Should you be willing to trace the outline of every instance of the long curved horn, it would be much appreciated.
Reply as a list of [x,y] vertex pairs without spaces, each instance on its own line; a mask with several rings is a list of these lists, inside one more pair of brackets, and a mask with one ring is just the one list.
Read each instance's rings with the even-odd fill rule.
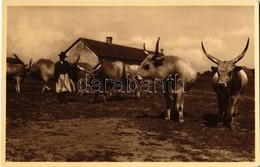
[[218,63],[220,60],[207,53],[205,49],[202,41],[201,42],[202,49],[204,53],[210,60],[216,64],[218,64]]
[[78,54],[78,58],[77,59],[73,64],[77,64],[80,59],[80,56],[82,55]]
[[152,58],[154,61],[158,56],[159,58],[159,42],[160,38],[159,36],[156,44],[155,53],[153,57]]
[[235,58],[231,60],[234,64],[236,63],[243,58],[248,48],[249,44],[249,39],[248,37],[247,43],[244,49],[240,55]]
[[159,36],[156,44],[155,55],[158,56],[159,54],[159,42],[160,38]]
[[24,65],[26,64],[15,54],[13,54],[15,58],[16,58],[18,62]]
[[86,72],[86,70],[84,68],[77,64],[77,66],[76,64],[77,68],[81,70],[82,71]]
[[93,73],[101,68],[102,65],[104,61],[103,59],[102,61],[97,64],[97,65],[93,67],[92,72]]
[[32,59],[30,59],[29,64],[30,67],[32,64]]
[[143,45],[143,49],[146,55],[149,55],[149,52],[146,50],[145,43]]

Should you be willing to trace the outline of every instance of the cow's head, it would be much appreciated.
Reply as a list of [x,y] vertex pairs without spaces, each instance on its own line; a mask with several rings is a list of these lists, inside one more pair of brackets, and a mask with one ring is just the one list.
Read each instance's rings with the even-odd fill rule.
[[78,64],[78,63],[80,59],[80,55],[79,53],[77,60],[76,58],[76,62],[75,60],[71,65],[70,63],[71,69],[71,73],[70,75],[73,81],[76,82],[77,82],[79,78],[78,77],[78,73],[83,72],[85,73],[87,71],[82,67]]
[[243,68],[235,65],[235,64],[244,57],[245,54],[248,48],[249,43],[249,39],[248,37],[247,43],[243,51],[240,55],[233,59],[228,61],[222,61],[218,59],[207,53],[204,47],[203,42],[201,42],[202,49],[204,53],[208,58],[210,60],[216,64],[217,64],[217,67],[211,67],[212,71],[218,75],[218,82],[219,86],[224,87],[222,88],[227,88],[229,84],[232,79],[233,75],[242,69]]
[[26,76],[30,75],[32,64],[32,59],[30,59],[29,64],[25,64],[16,54],[13,54],[13,55],[16,59],[18,63],[23,65],[25,70],[25,74]]
[[102,70],[102,66],[104,62],[104,60],[101,61],[92,68],[92,70],[88,71],[87,70],[87,75],[89,75],[89,81],[91,81],[100,74]]
[[80,59],[80,54],[79,54],[77,59],[76,60],[76,61],[71,64],[73,70],[77,71],[75,72],[80,71],[87,71],[82,67],[78,64],[78,63]]
[[163,55],[159,53],[159,42],[160,38],[158,38],[156,45],[155,52],[151,54],[146,50],[145,45],[144,43],[143,47],[144,51],[147,55],[147,57],[141,64],[137,73],[138,79],[147,78],[151,78],[156,74],[157,70],[157,68],[163,65],[164,63],[164,59],[165,59]]
[[30,59],[29,64],[26,64],[25,67],[26,72],[26,76],[29,76],[31,72],[32,64],[32,59]]

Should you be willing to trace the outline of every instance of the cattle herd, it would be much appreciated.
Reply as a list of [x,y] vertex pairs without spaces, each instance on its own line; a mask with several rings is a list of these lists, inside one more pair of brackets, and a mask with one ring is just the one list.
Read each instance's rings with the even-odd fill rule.
[[[184,99],[185,95],[196,81],[197,77],[197,73],[188,62],[176,56],[166,56],[162,54],[159,54],[159,42],[160,38],[158,38],[156,45],[155,52],[151,54],[146,50],[144,44],[144,51],[147,55],[146,59],[139,65],[132,65],[126,64],[120,61],[112,62],[102,61],[93,67],[87,63],[79,62],[80,58],[80,54],[74,63],[70,63],[73,72],[72,79],[76,86],[80,80],[88,75],[90,81],[97,78],[103,81],[107,79],[120,79],[124,81],[127,76],[134,80],[136,80],[139,85],[142,84],[144,79],[158,79],[168,81],[170,76],[178,76],[177,80],[175,79],[173,83],[165,82],[165,87],[168,88],[171,84],[175,85],[174,88],[167,89],[163,92],[165,97],[167,110],[164,112],[166,121],[171,119],[171,111],[177,111],[179,115],[179,122],[184,122],[183,107],[184,109]],[[229,61],[222,61],[209,54],[201,41],[202,50],[208,59],[216,64],[216,66],[211,68],[213,72],[212,87],[217,96],[219,111],[219,122],[227,123],[227,111],[230,106],[231,108],[231,127],[233,128],[237,125],[235,120],[237,112],[237,106],[240,96],[247,84],[247,76],[241,67],[235,65],[236,63],[244,57],[249,45],[249,39],[248,39],[245,48],[240,55]],[[32,76],[43,83],[42,92],[50,89],[47,85],[48,81],[54,78],[54,62],[47,59],[40,59],[34,63],[30,60],[29,64],[25,64],[15,53],[14,58],[8,57],[7,60],[7,78],[16,80],[15,90],[19,93],[21,92],[20,85],[26,76]],[[139,98],[140,96],[140,88],[134,93],[134,97]],[[103,94],[105,104],[107,102],[107,91],[101,94]],[[98,93],[96,93],[94,100],[96,100]],[[81,91],[77,91],[80,93],[85,93]]]

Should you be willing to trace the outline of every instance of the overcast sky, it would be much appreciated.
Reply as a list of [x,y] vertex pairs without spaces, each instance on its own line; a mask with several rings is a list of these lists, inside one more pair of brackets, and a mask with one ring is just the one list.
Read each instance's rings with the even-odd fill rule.
[[164,7],[156,6],[154,7],[8,7],[7,16],[7,52],[9,57],[13,52],[19,56],[27,63],[31,57],[34,61],[43,58],[49,58],[57,62],[60,51],[64,51],[75,41],[80,37],[103,41],[105,41],[106,36],[113,36],[113,44],[119,44],[138,48],[142,48],[142,44],[145,43],[148,50],[153,50],[158,37],[161,37],[160,44],[160,48],[163,48],[166,55],[173,55],[181,57],[189,61],[197,71],[202,71],[209,70],[213,64],[206,58],[201,49],[200,42],[204,40],[204,45],[207,51],[219,59],[224,60],[229,60],[239,55],[245,47],[247,38],[250,37],[250,45],[244,58],[237,64],[247,66],[253,69],[254,65],[254,12],[253,7],[227,7],[223,6],[215,7],[206,6],[202,7],[188,6],[185,7],[181,6],[170,6]]

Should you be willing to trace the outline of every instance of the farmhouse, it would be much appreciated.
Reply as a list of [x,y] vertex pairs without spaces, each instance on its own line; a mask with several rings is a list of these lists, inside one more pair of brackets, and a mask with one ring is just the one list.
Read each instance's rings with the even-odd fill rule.
[[106,37],[106,42],[103,42],[84,38],[80,38],[73,43],[65,52],[68,57],[68,61],[72,62],[76,59],[79,54],[81,55],[80,60],[80,62],[85,62],[90,64],[93,65],[97,64],[97,62],[103,60],[113,62],[111,61],[115,61],[119,60],[125,63],[130,64],[139,64],[145,59],[147,55],[145,54],[141,45],[140,49],[125,46],[114,44],[112,42],[112,37]]

